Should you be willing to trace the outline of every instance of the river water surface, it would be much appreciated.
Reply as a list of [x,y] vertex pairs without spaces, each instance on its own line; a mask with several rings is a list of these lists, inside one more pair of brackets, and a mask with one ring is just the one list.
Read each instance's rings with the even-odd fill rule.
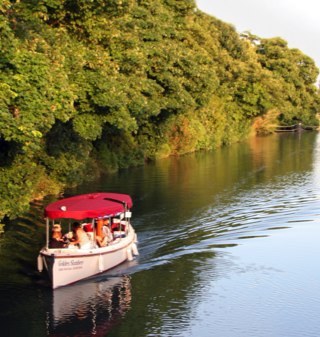
[[116,191],[130,194],[134,200],[133,224],[138,234],[140,256],[132,262],[127,262],[108,273],[53,291],[49,288],[45,279],[36,273],[36,257],[44,239],[43,206],[51,200],[35,203],[28,214],[6,225],[4,234],[0,235],[0,316],[1,336],[55,336],[192,337],[286,337],[319,336],[320,326],[320,263],[320,136],[311,132],[300,134],[284,134],[255,139],[211,152],[202,152],[177,158],[172,158],[124,171],[89,182],[76,189],[67,191],[66,195],[99,191]]

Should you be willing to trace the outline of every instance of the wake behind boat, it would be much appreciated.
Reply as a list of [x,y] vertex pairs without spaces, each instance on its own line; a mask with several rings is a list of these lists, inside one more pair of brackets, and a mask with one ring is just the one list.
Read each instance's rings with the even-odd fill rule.
[[[138,255],[136,234],[130,222],[131,216],[132,199],[129,195],[116,193],[92,193],[79,195],[59,200],[50,204],[45,208],[46,226],[46,245],[40,251],[38,258],[38,269],[40,273],[44,268],[48,273],[53,289],[70,284],[89,277],[106,271],[118,265],[127,260],[131,261],[134,255]],[[67,231],[66,235],[62,235],[63,231]]]

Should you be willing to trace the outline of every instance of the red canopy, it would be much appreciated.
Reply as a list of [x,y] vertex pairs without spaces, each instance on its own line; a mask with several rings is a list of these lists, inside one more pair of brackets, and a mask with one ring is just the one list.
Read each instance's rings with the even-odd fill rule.
[[95,218],[107,216],[114,216],[119,213],[124,212],[124,204],[126,204],[129,210],[132,206],[132,200],[130,196],[125,194],[111,193],[93,193],[89,194],[83,194],[59,200],[48,205],[45,209],[45,216],[51,219],[64,218],[70,218],[80,220],[87,218]]

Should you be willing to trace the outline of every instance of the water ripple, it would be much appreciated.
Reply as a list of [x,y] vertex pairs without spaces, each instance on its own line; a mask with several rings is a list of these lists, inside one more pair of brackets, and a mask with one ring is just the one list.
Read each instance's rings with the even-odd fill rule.
[[198,210],[194,215],[183,223],[174,223],[169,227],[162,227],[156,231],[149,232],[147,237],[142,239],[142,248],[143,252],[149,251],[148,257],[156,263],[160,260],[167,261],[189,253],[208,251],[212,251],[213,247],[238,245],[240,240],[259,237],[266,237],[271,234],[265,231],[287,229],[298,223],[302,224],[313,221],[317,215],[316,209],[320,206],[319,189],[314,188],[311,174],[296,174],[280,177],[267,184],[257,185],[248,191],[238,190],[226,191],[216,197],[213,203],[205,209]]

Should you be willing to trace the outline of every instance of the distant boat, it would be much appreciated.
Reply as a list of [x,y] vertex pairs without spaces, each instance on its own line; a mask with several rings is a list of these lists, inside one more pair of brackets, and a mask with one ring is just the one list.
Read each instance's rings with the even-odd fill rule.
[[[122,263],[127,260],[132,261],[134,255],[138,255],[137,242],[137,236],[130,222],[131,216],[132,199],[129,195],[116,193],[93,193],[79,195],[59,200],[50,204],[45,208],[46,226],[46,244],[40,251],[38,258],[38,269],[40,273],[44,268],[48,273],[53,289],[71,284],[78,281],[106,271]],[[74,221],[78,221],[83,229],[86,230],[87,240],[87,244],[83,246],[72,245],[71,230],[71,225]],[[66,243],[63,243],[63,247],[51,248],[50,243],[50,233],[59,226],[63,229],[68,228],[68,234],[64,236]],[[106,246],[100,247],[97,243],[97,236],[102,234],[98,224],[103,220],[107,220],[111,238]]]

